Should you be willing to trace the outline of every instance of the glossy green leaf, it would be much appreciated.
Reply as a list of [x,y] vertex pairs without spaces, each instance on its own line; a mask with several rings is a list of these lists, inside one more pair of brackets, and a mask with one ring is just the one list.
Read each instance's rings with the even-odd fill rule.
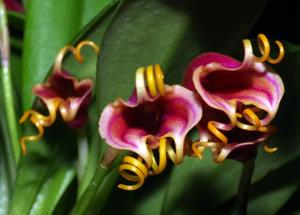
[[237,162],[229,160],[220,165],[212,163],[212,158],[206,152],[204,160],[197,160],[194,158],[186,158],[183,164],[174,168],[169,184],[168,183],[165,199],[163,203],[163,213],[168,214],[174,211],[174,214],[194,214],[198,213],[203,214],[207,214],[215,210],[217,205],[221,205],[225,201],[230,198],[236,193],[241,172],[242,165]]
[[81,26],[85,26],[104,8],[111,4],[115,0],[100,0],[102,1],[96,0],[84,0],[86,1],[82,1],[82,9],[83,7],[82,14],[82,19]]
[[300,162],[300,158],[295,159],[287,164],[282,166],[275,171],[270,172],[268,176],[265,177],[260,181],[253,185],[252,190],[252,194],[250,197],[248,210],[249,214],[255,214],[259,213],[266,214],[275,214],[289,199],[292,195],[299,187],[300,175],[298,169]]
[[2,116],[0,121],[3,140],[4,145],[3,149],[8,169],[8,175],[11,186],[15,182],[16,166],[19,160],[19,155],[20,151],[18,143],[18,130],[16,116],[16,110],[17,102],[15,101],[15,97],[13,89],[13,85],[12,76],[10,68],[10,50],[9,35],[7,19],[6,11],[4,5],[2,1],[0,1],[0,65],[0,109],[2,113]]
[[5,162],[5,157],[3,149],[3,142],[1,137],[0,148],[0,194],[1,192],[0,199],[0,214],[6,214],[8,210],[9,200],[10,194],[10,190],[11,185],[9,180],[10,180],[9,174],[6,161]]
[[99,189],[99,192],[97,192],[93,200],[92,201],[91,205],[88,209],[87,215],[88,214],[98,214],[103,211],[102,210],[103,207],[106,203],[112,189],[115,184],[115,182],[119,175],[118,170],[117,166],[116,168],[112,169],[103,182]]
[[[74,133],[70,132],[64,127],[58,127],[56,128],[47,129],[45,138],[37,143],[28,143],[28,154],[21,159],[20,165],[17,174],[17,178],[14,192],[11,201],[9,214],[12,215],[23,213],[24,214],[29,214],[39,195],[48,194],[50,199],[49,205],[44,201],[45,205],[39,204],[38,208],[52,209],[56,206],[54,204],[58,199],[63,194],[57,191],[52,193],[51,192],[47,193],[48,186],[61,186],[60,188],[64,187],[66,182],[61,176],[61,174],[66,172],[70,167],[70,163],[74,161],[74,145],[76,145],[76,138],[74,138]],[[63,137],[58,137],[58,135],[53,135],[62,129],[65,129]],[[51,136],[55,136],[55,140]],[[55,180],[52,183],[51,180]]]
[[278,215],[291,214],[299,214],[300,210],[299,200],[300,192],[300,186],[298,186],[298,189],[291,195],[289,199],[281,208],[276,214]]
[[48,176],[37,196],[30,212],[31,215],[37,215],[52,214],[53,211],[56,205],[60,199],[66,189],[74,178],[75,174],[74,166],[72,165],[68,165],[70,166],[65,166],[56,170],[53,175]]

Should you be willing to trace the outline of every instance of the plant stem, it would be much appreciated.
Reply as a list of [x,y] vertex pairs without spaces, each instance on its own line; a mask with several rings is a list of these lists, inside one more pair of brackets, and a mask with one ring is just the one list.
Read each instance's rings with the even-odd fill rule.
[[102,184],[97,191],[97,192],[89,209],[87,214],[100,214],[100,213],[105,205],[106,202],[112,190],[116,184],[116,182],[119,176],[118,167],[114,167],[109,173],[104,180]]
[[99,138],[98,135],[93,135],[93,137],[90,144],[88,155],[88,160],[86,168],[84,172],[84,175],[82,179],[79,184],[78,189],[77,196],[77,200],[81,197],[84,191],[85,191],[89,184],[92,179],[95,172],[95,169],[97,169],[99,154],[100,149],[99,151],[100,146],[98,138]]
[[[76,205],[75,206],[72,210],[70,215],[85,215],[87,211],[90,207],[92,204],[94,199],[97,192],[99,192],[98,189],[100,189],[104,179],[109,173],[112,166],[119,153],[119,150],[113,149],[115,148],[108,147],[102,158],[98,167],[96,170],[94,175],[90,183],[84,192],[79,198]],[[107,196],[107,192],[111,193],[109,189],[104,189],[104,192],[99,191],[104,194],[103,195]],[[118,160],[117,158],[117,162],[118,164]]]
[[103,180],[108,173],[109,171],[109,169],[101,165],[99,165],[91,182],[85,191],[79,199],[77,203],[71,212],[71,215],[82,215],[86,214],[87,209],[88,209],[90,204],[91,204],[94,197]]
[[77,136],[78,154],[77,172],[78,176],[78,181],[81,182],[83,177],[85,173],[86,168],[88,159],[88,141],[86,135],[86,127],[85,127],[81,129],[80,129],[77,134],[78,134]]
[[251,185],[251,181],[254,169],[255,164],[255,160],[253,159],[251,159],[243,163],[243,168],[239,183],[238,190],[238,196],[237,194],[238,200],[238,215],[243,215],[247,214],[247,206],[249,189]]

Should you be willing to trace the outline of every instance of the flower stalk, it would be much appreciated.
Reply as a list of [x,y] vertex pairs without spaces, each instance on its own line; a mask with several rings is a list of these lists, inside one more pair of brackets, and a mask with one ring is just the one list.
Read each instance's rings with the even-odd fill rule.
[[82,179],[84,175],[86,167],[88,160],[88,142],[86,134],[86,128],[84,125],[84,127],[79,129],[77,132],[77,138],[78,156],[77,170],[78,178],[79,183]]
[[253,159],[251,159],[243,163],[243,167],[242,172],[239,183],[238,188],[237,201],[238,199],[238,215],[246,215],[247,213],[247,207],[249,191],[251,186],[251,181],[255,166],[255,160]]

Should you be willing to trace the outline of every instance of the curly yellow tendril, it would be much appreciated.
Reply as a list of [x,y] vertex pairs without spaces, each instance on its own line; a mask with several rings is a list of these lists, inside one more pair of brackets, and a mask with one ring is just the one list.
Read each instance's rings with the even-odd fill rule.
[[223,144],[227,144],[228,142],[228,140],[226,136],[221,132],[220,131],[215,125],[215,122],[213,121],[209,121],[207,126],[209,131],[217,137]]
[[[240,113],[236,113],[236,115],[237,119],[239,119],[244,118],[247,122],[251,123],[249,124],[244,123],[237,120],[236,119],[236,124],[235,124],[238,128],[249,131],[256,131],[264,133],[269,133],[274,132],[275,128],[269,125],[267,126],[263,126],[261,125],[261,121],[258,116],[255,112],[259,111],[259,109],[255,107],[253,108],[247,108],[243,110],[242,114]],[[220,162],[216,160],[216,159],[218,155],[218,151],[220,150],[220,143],[216,142],[205,142],[197,141],[193,143],[192,142],[192,147],[193,155],[202,159],[202,156],[203,152],[206,148],[210,148],[212,150],[213,156],[215,161]],[[227,144],[228,140],[226,136],[217,129],[212,120],[208,124],[208,129],[224,144],[222,145]],[[269,153],[277,152],[278,148],[276,147],[270,147],[265,144],[264,146],[264,150]]]
[[207,125],[208,130],[217,138],[222,142],[204,141],[197,141],[192,143],[192,147],[191,148],[194,156],[199,157],[197,158],[202,159],[204,150],[207,148],[210,148],[211,150],[215,161],[217,162],[217,160],[216,160],[219,149],[222,146],[220,145],[224,145],[228,144],[228,138],[217,128],[215,124],[217,122],[213,121],[209,121]]
[[[259,50],[262,55],[261,57],[255,57],[255,60],[259,62],[263,62],[267,61],[272,64],[276,64],[280,62],[283,58],[285,54],[284,47],[282,43],[280,41],[276,40],[275,42],[278,47],[279,51],[278,57],[274,59],[271,57],[270,56],[271,49],[270,47],[270,43],[268,39],[264,34],[260,33],[257,37],[258,45]],[[244,39],[243,42],[246,51],[247,50],[252,50],[252,48],[251,43],[249,39]]]
[[157,159],[154,154],[152,149],[148,149],[152,159],[151,158],[152,162],[151,166],[147,166],[143,161],[141,157],[136,158],[129,156],[125,156],[123,163],[119,167],[119,172],[121,176],[131,182],[135,182],[137,183],[132,185],[118,184],[118,188],[129,191],[135,190],[139,188],[144,184],[145,178],[149,175],[154,176],[152,175],[157,175],[161,173],[165,170],[167,163],[167,159],[168,157],[176,164],[175,160],[176,154],[171,145],[166,138],[162,138],[159,140],[158,157]]
[[38,112],[33,110],[26,111],[22,116],[19,121],[20,124],[24,123],[30,116],[30,120],[34,125],[38,131],[38,134],[36,135],[25,136],[21,138],[20,142],[22,150],[22,154],[25,155],[27,151],[26,144],[27,141],[37,141],[43,137],[44,133],[44,127],[48,127],[52,125],[54,122],[56,118],[56,113],[61,101],[60,99],[54,99],[50,104],[50,101],[47,105],[48,110],[50,115],[46,116],[45,116]]
[[166,144],[167,146],[167,142],[166,138],[162,138],[161,140],[160,138],[159,153],[159,164],[157,164],[155,157],[152,150],[150,150],[152,159],[152,170],[154,171],[150,171],[150,175],[157,175],[161,173],[166,167],[167,161],[167,150]]
[[192,147],[193,153],[194,151],[194,156],[199,157],[197,158],[202,159],[203,157],[203,153],[206,148],[210,148],[212,152],[214,161],[217,161],[217,158],[220,146],[218,142],[207,142],[195,141],[197,142],[193,142]]
[[265,144],[263,147],[264,147],[264,151],[268,153],[273,153],[277,151],[278,149],[278,147],[269,147],[269,146]]
[[83,63],[84,61],[83,57],[81,54],[81,50],[84,46],[88,46],[93,48],[96,54],[98,55],[100,50],[99,48],[94,42],[85,40],[87,41],[81,41],[76,47],[69,45],[68,45],[61,49],[59,53],[56,58],[53,68],[53,71],[60,72],[62,71],[62,62],[67,52],[71,52],[79,63]]
[[147,86],[152,97],[156,97],[158,94],[162,96],[166,95],[165,94],[164,80],[164,76],[163,73],[159,64],[155,64],[157,65],[150,65],[145,68],[143,67],[138,68],[136,72],[136,84],[138,89],[142,91],[146,89],[144,88]]
[[[142,186],[145,180],[145,179],[148,175],[148,170],[145,164],[143,164],[141,159],[140,157],[137,159],[133,157],[129,156],[125,156],[123,162],[124,163],[119,166],[119,172],[121,176],[129,181],[133,182],[137,182],[137,183],[133,185],[128,185],[120,184],[119,183],[118,188],[129,191],[138,189]],[[128,173],[130,172],[134,173],[132,174]]]
[[[237,118],[241,118],[244,117],[248,122],[252,124],[252,125],[245,124],[237,120],[236,122],[236,126],[244,130],[253,131],[258,131],[264,133],[270,133],[274,131],[275,129],[275,128],[269,125],[267,126],[261,126],[261,121],[257,115],[256,116],[255,110],[258,110],[256,109],[246,108],[243,112],[243,114],[237,114]],[[276,147],[270,147],[265,144],[264,147],[265,152],[272,153],[277,151],[279,149]]]
[[164,80],[164,78],[160,65],[156,64],[155,66],[151,65],[149,65],[146,69],[146,77],[147,83],[150,93],[150,94],[152,97],[156,97],[158,93],[162,96],[165,95],[164,84],[163,78]]

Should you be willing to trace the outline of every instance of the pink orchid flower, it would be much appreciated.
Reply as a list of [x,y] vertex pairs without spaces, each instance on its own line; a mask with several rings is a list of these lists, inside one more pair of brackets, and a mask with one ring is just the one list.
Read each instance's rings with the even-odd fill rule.
[[197,92],[204,106],[204,116],[199,125],[200,138],[199,142],[204,142],[207,147],[213,148],[215,161],[220,162],[226,158],[230,158],[240,160],[245,160],[252,156],[256,150],[256,146],[270,136],[272,129],[268,125],[275,116],[284,92],[284,86],[280,77],[267,65],[262,62],[267,60],[272,63],[276,63],[282,59],[283,55],[282,43],[276,41],[280,49],[280,56],[275,60],[269,56],[270,48],[269,42],[264,35],[259,35],[259,45],[263,55],[260,59],[253,55],[251,44],[249,40],[244,40],[245,50],[245,56],[242,63],[228,56],[221,54],[212,52],[203,54],[195,58],[188,67],[185,74],[183,85],[195,92]]
[[202,108],[195,94],[191,91],[181,86],[177,85],[170,86],[164,85],[164,95],[151,96],[148,88],[144,86],[144,81],[142,77],[142,82],[136,81],[136,89],[128,100],[118,99],[104,108],[99,121],[99,130],[101,137],[105,139],[110,146],[117,149],[128,150],[134,152],[144,159],[148,166],[152,166],[152,158],[148,148],[153,149],[158,148],[160,138],[170,138],[174,141],[176,152],[176,163],[182,162],[184,154],[184,144],[187,133],[198,123],[202,115]]
[[86,79],[79,81],[69,73],[66,70],[61,72],[55,72],[49,77],[46,83],[35,85],[32,90],[35,95],[43,101],[43,102],[49,109],[56,104],[60,104],[57,107],[65,123],[70,127],[74,129],[77,129],[83,126],[86,122],[88,117],[87,114],[87,109],[91,100],[92,95],[93,81],[89,79]]
[[76,78],[66,71],[62,69],[62,62],[64,57],[67,52],[71,52],[79,63],[83,63],[83,58],[80,52],[82,47],[87,46],[91,46],[98,55],[99,49],[97,45],[91,41],[82,41],[75,47],[68,45],[61,49],[56,58],[52,73],[46,83],[39,84],[33,87],[32,91],[42,102],[46,107],[50,115],[44,115],[32,109],[25,112],[20,119],[18,123],[24,123],[28,117],[38,130],[38,135],[25,136],[21,138],[20,142],[23,154],[26,154],[26,141],[36,141],[43,137],[44,131],[44,127],[49,127],[54,123],[57,117],[57,112],[59,112],[63,120],[69,128],[77,129],[81,128],[87,122],[88,116],[87,110],[92,97],[93,81],[90,79],[86,79],[79,81]]

